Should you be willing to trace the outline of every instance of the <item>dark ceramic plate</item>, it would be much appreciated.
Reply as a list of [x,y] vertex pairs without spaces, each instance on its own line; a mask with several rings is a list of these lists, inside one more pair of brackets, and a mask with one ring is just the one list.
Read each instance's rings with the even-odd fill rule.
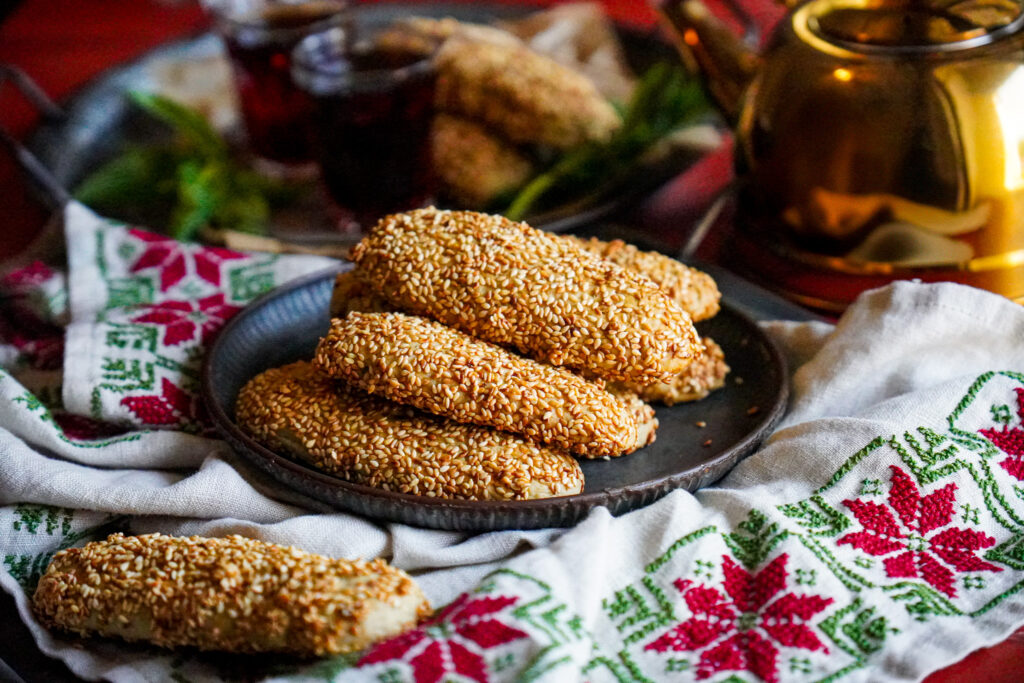
[[[170,43],[122,66],[106,71],[66,102],[67,118],[40,126],[28,144],[61,187],[73,189],[93,171],[129,145],[151,143],[166,138],[166,129],[130,105],[124,94],[128,89],[158,90],[152,69],[158,62],[200,60],[222,54],[221,40],[211,33]],[[589,223],[652,192],[700,158],[702,151],[682,149],[657,163],[653,164],[599,195],[560,205],[525,217],[532,225],[556,232]],[[440,17],[451,16],[466,21],[485,23],[521,16],[539,7],[491,4],[486,2],[444,3],[385,3],[363,7],[362,20],[371,23],[386,22],[402,16],[415,15]],[[323,210],[322,199],[315,195],[309,200],[273,216],[273,234],[291,241],[313,243],[338,241],[337,233],[318,222]],[[657,32],[617,27],[630,66],[639,74],[656,62],[679,60],[672,48],[658,37]],[[167,221],[166,211],[153,211],[151,215],[113,211],[105,207],[105,214],[130,223],[159,226]]]
[[461,530],[487,530],[568,526],[582,519],[592,507],[607,506],[614,515],[648,504],[675,488],[694,490],[714,482],[757,447],[783,413],[789,391],[782,354],[754,322],[726,304],[716,317],[697,326],[701,333],[715,339],[722,346],[732,370],[726,386],[703,401],[656,409],[660,424],[655,443],[629,455],[617,459],[581,461],[586,485],[583,494],[541,500],[494,502],[472,501],[443,501],[352,484],[264,448],[241,431],[233,422],[233,407],[238,391],[250,378],[269,368],[311,357],[319,338],[328,328],[328,306],[333,283],[333,272],[309,277],[265,295],[242,311],[223,329],[207,357],[203,375],[203,394],[217,428],[234,449],[255,465],[288,486],[334,506],[369,517],[426,527]]

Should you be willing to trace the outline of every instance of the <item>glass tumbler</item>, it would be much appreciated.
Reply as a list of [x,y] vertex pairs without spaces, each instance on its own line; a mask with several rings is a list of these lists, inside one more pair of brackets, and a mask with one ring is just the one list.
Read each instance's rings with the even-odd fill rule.
[[257,158],[257,167],[274,175],[307,177],[316,171],[309,140],[308,129],[309,101],[294,85],[291,78],[291,53],[296,44],[306,35],[344,24],[346,2],[339,0],[286,1],[274,0],[209,0],[205,6],[214,13],[216,26],[225,43],[230,60],[250,148]]
[[425,206],[432,201],[434,190],[430,137],[436,76],[431,54],[388,51],[375,45],[373,28],[361,27],[357,36],[352,29],[334,28],[305,37],[293,52],[292,71],[294,82],[308,95],[311,103],[311,135],[323,182],[333,204],[332,213],[340,231],[355,234],[370,227],[384,214]]

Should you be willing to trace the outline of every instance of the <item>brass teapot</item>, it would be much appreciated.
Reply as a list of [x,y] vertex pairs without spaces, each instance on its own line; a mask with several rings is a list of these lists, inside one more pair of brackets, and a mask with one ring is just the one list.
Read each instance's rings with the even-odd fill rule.
[[[1024,301],[1024,7],[1016,0],[809,0],[789,8],[760,54],[697,0],[670,0],[660,8],[674,30],[683,59],[699,73],[726,118],[736,126],[736,171],[740,181],[735,224],[741,257],[753,273],[795,299],[823,309],[841,310],[859,291],[898,278],[962,281]],[[734,12],[742,12],[733,0],[725,0]]]

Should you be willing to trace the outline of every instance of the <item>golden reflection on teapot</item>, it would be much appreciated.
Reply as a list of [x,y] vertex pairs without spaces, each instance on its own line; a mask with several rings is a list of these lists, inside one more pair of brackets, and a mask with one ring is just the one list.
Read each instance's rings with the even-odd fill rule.
[[[736,227],[749,270],[796,299],[838,311],[861,289],[879,284],[879,276],[953,280],[985,287],[1014,298],[1024,298],[1024,15],[1020,4],[1009,0],[971,0],[950,3],[931,0],[811,0],[794,8],[777,26],[761,56],[751,50],[697,0],[662,5],[663,14],[675,29],[683,59],[702,74],[711,94],[736,130],[736,169],[741,182]],[[802,271],[800,278],[786,276],[786,268]],[[818,283],[806,274],[821,272]]]

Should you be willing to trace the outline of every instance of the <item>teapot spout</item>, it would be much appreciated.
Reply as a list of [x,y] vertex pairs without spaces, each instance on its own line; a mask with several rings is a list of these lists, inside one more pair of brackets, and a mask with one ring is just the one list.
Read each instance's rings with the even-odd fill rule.
[[737,122],[744,93],[760,67],[760,58],[754,49],[748,46],[757,42],[757,26],[734,1],[724,3],[743,23],[747,34],[741,38],[722,20],[714,15],[700,0],[666,0],[659,6],[659,12],[687,68],[701,77],[707,90],[723,115],[732,126]]

